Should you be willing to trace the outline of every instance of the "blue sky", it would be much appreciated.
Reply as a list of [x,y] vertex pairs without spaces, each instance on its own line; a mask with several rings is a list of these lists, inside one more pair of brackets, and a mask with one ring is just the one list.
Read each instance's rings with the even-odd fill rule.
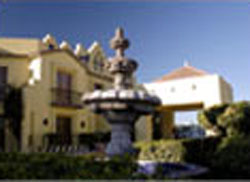
[[66,39],[73,45],[79,42],[83,43],[87,48],[95,39],[100,42],[109,57],[113,54],[109,47],[108,41],[113,36],[114,30],[117,26],[122,26],[125,30],[125,34],[131,41],[131,46],[127,53],[128,56],[136,59],[140,64],[137,74],[138,82],[148,82],[162,76],[170,71],[183,65],[184,60],[188,60],[194,66],[212,73],[217,73],[223,76],[227,81],[231,83],[234,90],[234,97],[236,101],[241,100],[250,100],[250,3],[246,2],[172,2],[165,1],[151,2],[128,2],[124,1],[120,2],[115,2],[109,1],[105,2],[77,1],[76,2],[48,1],[24,2],[12,1],[4,3],[0,2],[0,36],[5,37],[32,37],[41,38],[47,33],[53,34],[59,42]]

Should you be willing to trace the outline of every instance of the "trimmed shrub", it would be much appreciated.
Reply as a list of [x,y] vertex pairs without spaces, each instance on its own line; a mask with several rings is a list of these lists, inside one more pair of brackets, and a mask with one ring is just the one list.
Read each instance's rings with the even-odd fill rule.
[[159,141],[146,142],[142,142],[135,144],[135,147],[139,149],[140,150],[139,155],[139,160],[149,160],[161,162],[183,162],[184,159],[185,149],[180,141],[181,140],[157,140]]
[[102,160],[98,161],[92,156],[88,156],[72,157],[61,154],[49,154],[45,153],[41,154],[32,154],[10,153],[2,153],[0,156],[0,179],[134,179],[133,173],[136,171],[137,165],[134,161],[133,157],[126,155],[122,157],[115,157],[107,161]]
[[135,144],[136,147],[140,149],[139,155],[139,159],[142,160],[150,160],[162,162],[166,162],[187,163],[191,163],[203,165],[207,165],[210,163],[210,159],[216,150],[221,140],[220,138],[207,138],[203,139],[188,139],[168,140],[164,140],[148,142],[142,142]]

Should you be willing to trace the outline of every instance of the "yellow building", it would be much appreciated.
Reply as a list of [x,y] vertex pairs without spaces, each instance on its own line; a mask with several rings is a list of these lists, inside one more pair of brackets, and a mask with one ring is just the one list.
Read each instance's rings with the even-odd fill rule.
[[[4,115],[3,103],[4,97],[4,88],[8,85],[22,89],[23,113],[23,118],[21,124],[21,151],[25,152],[42,150],[44,146],[50,142],[50,136],[57,135],[64,136],[60,139],[65,143],[71,145],[78,143],[79,137],[82,133],[89,133],[99,131],[104,132],[109,130],[109,126],[101,116],[94,115],[85,108],[80,101],[83,94],[97,89],[106,89],[112,86],[112,78],[104,67],[106,57],[99,43],[94,42],[89,49],[85,49],[81,44],[77,44],[74,51],[69,44],[64,40],[59,46],[56,41],[51,35],[47,35],[43,40],[35,39],[23,39],[1,38],[0,41],[0,115]],[[5,148],[11,148],[13,144],[10,138],[5,137]],[[4,135],[2,131],[0,135]]]

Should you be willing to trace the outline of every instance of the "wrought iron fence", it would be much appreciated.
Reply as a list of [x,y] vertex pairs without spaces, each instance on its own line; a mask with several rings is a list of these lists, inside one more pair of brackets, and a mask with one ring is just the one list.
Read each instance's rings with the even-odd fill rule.
[[59,88],[52,88],[52,105],[56,106],[69,107],[82,108],[83,106],[81,99],[82,93],[71,90]]

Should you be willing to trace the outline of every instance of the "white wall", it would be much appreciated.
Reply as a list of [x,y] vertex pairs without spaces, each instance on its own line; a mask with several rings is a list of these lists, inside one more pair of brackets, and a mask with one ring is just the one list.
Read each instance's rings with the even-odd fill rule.
[[153,93],[158,96],[162,99],[162,105],[177,105],[197,103],[203,103],[205,107],[209,107],[217,104],[226,103],[232,102],[233,98],[232,97],[232,90],[229,84],[218,75],[214,74],[213,75],[209,75],[197,77],[178,79],[164,82],[160,82],[148,83],[143,84],[147,90],[151,93]]

